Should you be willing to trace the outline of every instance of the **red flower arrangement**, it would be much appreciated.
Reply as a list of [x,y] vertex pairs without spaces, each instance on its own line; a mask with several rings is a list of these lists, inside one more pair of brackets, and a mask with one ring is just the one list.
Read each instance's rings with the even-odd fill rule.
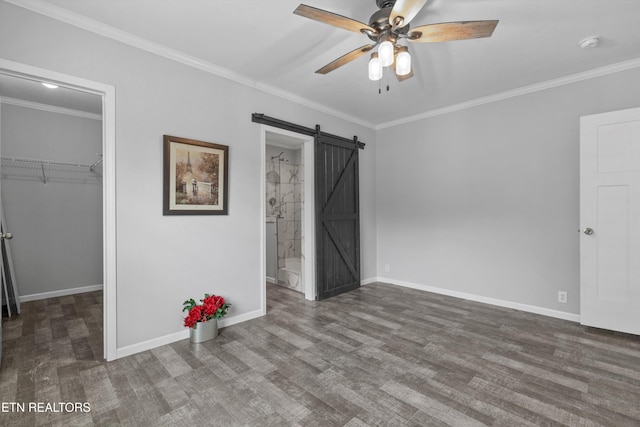
[[231,304],[225,302],[224,298],[220,296],[205,294],[205,298],[200,300],[203,304],[197,305],[194,299],[186,300],[183,304],[183,312],[188,311],[187,317],[184,320],[184,326],[190,328],[196,328],[198,322],[205,322],[212,319],[218,319],[224,317],[227,313],[227,311]]

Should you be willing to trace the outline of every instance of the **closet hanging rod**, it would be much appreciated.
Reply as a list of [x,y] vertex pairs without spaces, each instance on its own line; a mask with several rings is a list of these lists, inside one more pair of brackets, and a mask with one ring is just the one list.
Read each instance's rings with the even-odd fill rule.
[[98,160],[95,161],[89,168],[91,172],[95,172],[95,168],[100,165],[103,161],[103,155],[101,154],[97,155],[99,156]]
[[[51,167],[57,167],[57,166],[69,168],[77,168],[90,169],[93,165],[74,163],[62,162],[49,160],[39,159],[35,159],[16,157],[9,157],[1,156],[2,164],[7,166],[28,167],[38,168]],[[97,162],[93,164],[97,165],[101,160],[101,159]]]

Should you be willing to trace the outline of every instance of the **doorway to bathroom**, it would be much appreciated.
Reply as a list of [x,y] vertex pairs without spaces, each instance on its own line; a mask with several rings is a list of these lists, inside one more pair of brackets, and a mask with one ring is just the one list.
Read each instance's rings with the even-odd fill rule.
[[313,192],[314,179],[313,174],[314,138],[277,128],[263,126],[264,156],[263,192],[264,198],[264,263],[265,285],[270,284],[284,287],[303,294],[306,299],[312,300],[316,299],[314,268],[315,222]]

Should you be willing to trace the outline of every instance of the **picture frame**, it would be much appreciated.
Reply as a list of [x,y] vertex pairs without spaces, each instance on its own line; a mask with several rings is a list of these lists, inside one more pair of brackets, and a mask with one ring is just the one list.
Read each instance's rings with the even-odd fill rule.
[[228,146],[174,136],[163,135],[164,151],[163,208],[163,215],[228,215]]

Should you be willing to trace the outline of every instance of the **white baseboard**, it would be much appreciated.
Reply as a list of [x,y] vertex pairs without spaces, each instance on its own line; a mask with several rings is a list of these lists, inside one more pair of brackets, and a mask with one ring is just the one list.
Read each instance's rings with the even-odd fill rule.
[[[382,277],[374,277],[361,280],[361,285],[368,285],[372,283],[379,282],[410,288],[493,305],[575,322],[580,322],[580,315],[509,301],[487,297],[436,287]],[[115,358],[121,358],[178,341],[189,338],[189,331],[185,328],[184,330],[167,335],[117,349]],[[22,302],[93,291],[102,289],[102,285],[91,286],[24,296],[19,297]],[[247,313],[219,320],[219,327],[223,328],[229,326],[263,316],[263,310],[256,310]]]
[[361,281],[361,286],[367,285],[373,283],[380,281],[381,280],[377,277],[371,277],[373,278],[369,278],[362,280]]
[[271,284],[277,284],[277,279],[272,277],[267,276],[266,279],[267,282]]
[[435,293],[472,301],[484,303],[506,308],[509,308],[550,317],[576,322],[580,323],[580,315],[541,307],[487,297],[441,288],[381,277],[377,277],[368,279],[362,282],[363,285],[376,282],[380,282]]
[[116,349],[116,359],[125,357],[168,344],[188,338],[189,338],[189,331],[185,328],[184,330],[149,340]]
[[26,295],[21,295],[19,298],[21,303],[32,301],[64,296],[101,290],[103,289],[103,284],[98,284],[100,285],[95,285],[73,288],[42,293]]
[[[164,345],[189,338],[189,329],[185,328],[184,330],[149,340],[116,349],[116,359],[128,356],[158,347]],[[246,321],[263,316],[262,310],[256,310],[251,312],[231,317],[227,317],[219,320],[219,327],[222,328]]]

